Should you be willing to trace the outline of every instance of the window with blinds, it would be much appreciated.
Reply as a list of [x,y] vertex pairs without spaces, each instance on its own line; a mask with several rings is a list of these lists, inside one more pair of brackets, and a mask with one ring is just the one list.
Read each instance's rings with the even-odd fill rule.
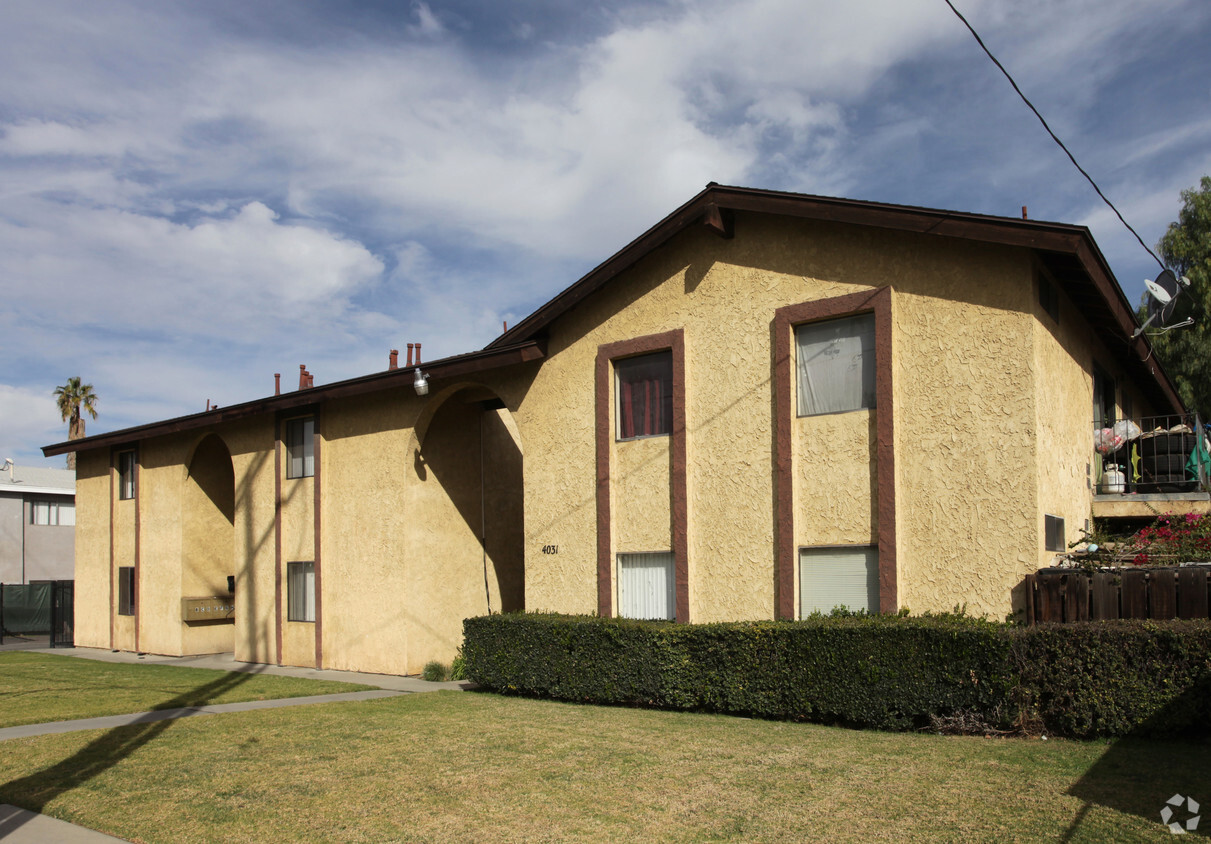
[[288,621],[315,622],[315,572],[313,560],[305,562],[288,562],[287,567],[287,587]]
[[816,611],[827,614],[837,607],[844,607],[852,611],[863,610],[873,613],[879,611],[878,578],[878,551],[876,546],[804,548],[800,552],[800,616],[805,617]]
[[618,608],[619,616],[638,619],[662,619],[673,620],[675,616],[675,604],[674,555],[670,552],[632,553],[618,555]]

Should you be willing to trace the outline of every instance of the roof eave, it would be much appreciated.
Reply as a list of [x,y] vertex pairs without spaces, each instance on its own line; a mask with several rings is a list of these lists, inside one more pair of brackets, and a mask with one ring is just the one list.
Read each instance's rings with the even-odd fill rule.
[[46,457],[101,448],[127,445],[147,438],[220,424],[272,412],[280,412],[313,405],[323,401],[403,387],[411,387],[416,368],[422,369],[430,379],[438,380],[459,377],[542,359],[546,354],[542,344],[534,341],[524,341],[509,346],[464,354],[396,369],[250,401],[217,409],[49,445],[41,449]]

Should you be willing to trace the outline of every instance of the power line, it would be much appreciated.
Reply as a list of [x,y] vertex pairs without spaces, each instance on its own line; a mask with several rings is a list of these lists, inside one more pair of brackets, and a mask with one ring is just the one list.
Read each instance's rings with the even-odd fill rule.
[[1136,231],[1125,219],[1116,207],[1105,195],[1090,175],[1079,164],[1072,153],[1051,128],[1038,110],[1023,93],[1011,75],[990,51],[974,28],[950,0],[943,0],[968,29],[988,57],[1003,74],[1025,104],[1029,107],[1055,142],[1065,153],[1079,172],[1085,177],[1101,199],[1111,208],[1122,223],[1136,238],[1139,243],[1164,271],[1165,265],[1147,245]]

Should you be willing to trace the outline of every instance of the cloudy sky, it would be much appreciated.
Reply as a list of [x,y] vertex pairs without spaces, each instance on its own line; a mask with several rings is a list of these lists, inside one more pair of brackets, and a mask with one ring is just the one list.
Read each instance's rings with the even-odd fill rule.
[[[100,395],[97,433],[268,395],[274,371],[292,388],[304,362],[320,384],[385,368],[388,349],[421,340],[427,359],[477,349],[695,194],[709,181],[1013,216],[1026,204],[1033,218],[1089,225],[1132,302],[1157,267],[1065,158],[942,0],[681,0],[598,3],[563,0],[208,0],[204,3],[163,0],[6,0],[0,8],[0,456],[45,466],[37,447],[66,438],[50,393],[69,376],[81,375]],[[955,0],[997,56],[1151,247],[1178,212],[1181,191],[1211,171],[1211,4],[1193,0]]]

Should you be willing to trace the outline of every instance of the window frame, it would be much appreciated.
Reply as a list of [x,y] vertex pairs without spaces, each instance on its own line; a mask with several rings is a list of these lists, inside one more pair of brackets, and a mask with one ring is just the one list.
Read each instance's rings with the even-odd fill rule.
[[[615,417],[615,440],[621,442],[658,437],[671,437],[673,428],[673,354],[671,349],[663,349],[613,360]],[[623,410],[624,404],[624,387],[627,371],[659,362],[662,370],[659,377],[663,390],[660,398],[659,419],[656,424],[661,430],[625,435],[626,428]],[[654,379],[637,379],[633,384]],[[629,421],[634,424],[633,418]]]
[[118,492],[118,500],[132,500],[137,498],[137,457],[135,449],[128,449],[117,452],[115,460],[117,470]]
[[134,566],[119,566],[118,571],[118,602],[117,615],[134,616],[137,608],[136,593],[137,585]]
[[287,622],[316,623],[315,561],[292,561],[287,563],[286,571],[287,583]]
[[[288,419],[284,421],[284,434],[286,457],[286,479],[295,479],[315,477],[315,441],[316,419],[315,413]],[[301,449],[301,453],[295,452]]]
[[[792,347],[795,355],[793,374],[795,415],[800,418],[846,413],[877,409],[877,361],[876,318],[874,312],[861,312],[794,324],[792,335]],[[862,349],[861,392],[860,404],[836,409],[814,410],[806,409],[805,400],[808,368],[803,358],[803,335],[827,326],[838,326],[846,323],[863,325],[860,340]]]
[[1053,552],[1063,552],[1067,550],[1065,539],[1066,539],[1065,518],[1060,516],[1044,513],[1044,546],[1046,551]]
[[[32,526],[75,526],[75,507],[74,502],[65,502],[47,499],[31,499],[29,523]],[[64,507],[70,509],[72,515],[71,522],[64,524],[63,519]],[[42,522],[37,521],[39,508],[45,508],[47,521]]]
[[[864,608],[868,614],[876,614],[881,611],[880,602],[881,598],[879,585],[880,556],[878,542],[865,544],[839,545],[800,546],[798,550],[798,618],[803,619],[818,611],[827,616],[836,606],[845,606],[847,610],[855,612]],[[805,600],[808,595],[803,579],[804,557],[812,555],[842,555],[848,552],[856,558],[860,553],[863,557],[863,563],[867,566],[866,577],[867,598],[863,607],[854,607],[844,604],[835,604],[830,607],[817,606],[809,611],[805,611]]]
[[[677,570],[675,553],[671,550],[662,550],[649,552],[621,552],[616,554],[616,569],[618,604],[617,616],[621,618],[632,618],[638,620],[661,620],[676,621]],[[666,570],[666,580],[664,600],[665,604],[665,614],[659,617],[651,616],[627,615],[623,610],[626,593],[624,586],[625,580],[623,574],[624,562],[640,561],[638,558],[657,558],[664,558],[662,562]]]

